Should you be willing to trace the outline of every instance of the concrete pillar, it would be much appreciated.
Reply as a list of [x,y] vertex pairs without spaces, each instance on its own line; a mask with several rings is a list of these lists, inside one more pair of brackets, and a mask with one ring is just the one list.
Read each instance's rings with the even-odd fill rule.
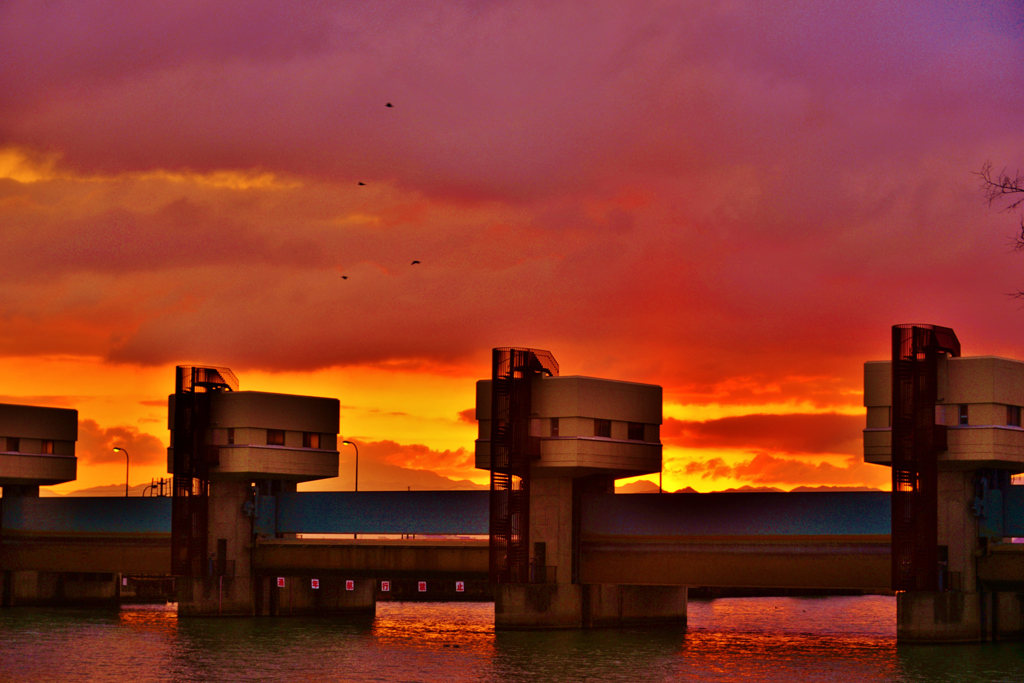
[[284,586],[278,586],[277,577],[265,577],[264,585],[267,586],[267,615],[272,616],[325,615],[329,614],[364,615],[371,617],[375,615],[376,600],[375,595],[376,579],[361,579],[353,580],[351,590],[347,587],[345,578],[331,576],[316,578],[316,588],[313,584],[313,577],[305,576],[284,576]]
[[978,521],[973,509],[975,494],[975,471],[940,471],[938,475],[938,545],[947,549],[947,563],[944,588],[948,590],[972,592],[977,590],[976,554],[981,550],[978,534]]
[[[111,606],[119,604],[120,594],[119,574],[104,572],[61,572],[30,570],[5,570],[0,573],[0,606],[33,605],[60,606]],[[2,487],[5,498],[25,497],[39,498],[39,485],[6,485]]]
[[656,586],[609,584],[498,584],[495,593],[495,628],[503,630],[529,630],[595,628],[637,626],[685,626],[687,618],[687,586]]
[[652,586],[609,584],[580,584],[578,574],[580,518],[579,509],[581,496],[590,493],[610,493],[614,491],[614,480],[610,475],[602,474],[583,477],[559,476],[549,470],[538,474],[531,481],[530,512],[531,561],[533,582],[522,584],[498,584],[495,593],[495,627],[499,629],[555,629],[669,625],[685,625],[687,610],[687,588],[683,586]]
[[943,577],[944,591],[936,593],[922,592],[902,592],[897,595],[897,641],[905,643],[944,642],[971,642],[1024,638],[1024,610],[1019,593],[983,591],[978,580],[977,560],[986,550],[979,536],[978,521],[974,510],[976,470],[943,470],[938,473],[938,540],[940,548],[946,548],[946,571]]
[[249,485],[246,481],[211,481],[208,505],[208,527],[206,575],[198,578],[183,577],[177,581],[179,588],[179,616],[255,615],[254,601],[255,595],[251,566],[252,520],[243,512],[243,506],[249,495]]
[[[208,515],[208,575],[201,578],[179,578],[179,616],[266,616],[339,613],[367,613],[372,615],[375,611],[375,581],[371,579],[355,580],[352,590],[348,590],[343,579],[327,576],[317,577],[318,588],[313,587],[312,576],[282,576],[285,586],[278,587],[278,576],[257,575],[253,570],[251,553],[253,541],[252,519],[245,514],[244,505],[250,494],[250,484],[244,481],[230,480],[212,480],[210,484]],[[296,483],[284,481],[272,485],[275,494],[296,488]]]
[[2,606],[117,606],[120,600],[119,575],[110,573],[74,572],[56,572],[29,570],[13,570],[3,572],[2,599]]

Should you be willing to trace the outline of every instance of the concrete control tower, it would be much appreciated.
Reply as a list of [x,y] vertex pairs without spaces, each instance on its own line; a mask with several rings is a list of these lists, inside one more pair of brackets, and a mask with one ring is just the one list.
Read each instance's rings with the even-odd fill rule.
[[1024,431],[1020,417],[1024,400],[1024,361],[987,356],[961,358],[959,342],[952,329],[930,325],[897,325],[892,328],[893,359],[867,362],[864,367],[864,399],[867,421],[864,438],[864,461],[892,467],[892,587],[897,593],[897,638],[902,642],[978,641],[997,635],[1017,638],[1024,634],[1024,612],[1018,592],[1020,574],[1010,570],[1010,582],[1002,566],[1020,567],[1018,545],[1006,542],[1001,533],[984,531],[986,516],[1003,520],[1003,506],[986,510],[984,503],[995,493],[1009,496],[1011,475],[1024,471]]
[[479,429],[475,452],[477,468],[491,470],[491,581],[496,583],[495,625],[499,628],[569,628],[686,621],[686,587],[674,586],[583,585],[579,578],[581,500],[585,494],[614,493],[615,479],[660,472],[662,451],[659,432],[662,421],[662,391],[661,386],[577,376],[558,376],[558,365],[548,352],[532,349],[494,348],[492,378],[476,383],[476,411]]
[[172,568],[178,579],[180,615],[252,614],[275,614],[277,594],[270,584],[271,577],[257,576],[252,571],[251,552],[255,538],[252,517],[247,511],[255,497],[295,491],[297,483],[338,476],[339,400],[328,398],[246,391],[238,391],[238,382],[227,368],[178,366],[177,391],[168,401],[168,423],[172,436],[167,468],[175,476],[172,521]]

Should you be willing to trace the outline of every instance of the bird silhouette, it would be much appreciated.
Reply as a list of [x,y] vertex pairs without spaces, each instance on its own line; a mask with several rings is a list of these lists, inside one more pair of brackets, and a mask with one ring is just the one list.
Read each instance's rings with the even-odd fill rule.
[[394,105],[391,103],[389,102],[384,105],[388,108],[393,108]]
[[365,183],[360,181],[359,183],[358,181],[358,185],[361,186],[365,186]]
[[421,264],[420,263],[420,261],[416,260],[414,260],[411,265]]
[[348,278],[348,276],[343,275],[342,274],[341,279],[343,279],[347,280]]

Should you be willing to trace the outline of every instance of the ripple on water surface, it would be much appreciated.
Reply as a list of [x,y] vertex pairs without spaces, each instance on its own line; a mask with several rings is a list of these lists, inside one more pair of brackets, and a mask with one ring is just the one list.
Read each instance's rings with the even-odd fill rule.
[[494,633],[491,603],[379,603],[376,618],[178,619],[173,606],[129,606],[121,610],[97,611],[20,608],[0,610],[0,681],[357,681],[505,682],[510,681],[890,681],[902,683],[1021,680],[1024,647],[1015,643],[942,647],[896,647],[895,642],[895,605],[892,597],[737,598],[690,602],[688,628]]

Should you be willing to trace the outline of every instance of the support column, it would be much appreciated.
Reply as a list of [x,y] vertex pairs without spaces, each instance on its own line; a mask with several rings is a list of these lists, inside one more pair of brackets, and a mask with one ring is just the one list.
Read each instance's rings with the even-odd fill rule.
[[[205,577],[179,579],[179,616],[283,616],[287,615],[357,613],[373,615],[375,611],[375,580],[363,579],[355,581],[352,590],[347,590],[344,579],[331,576],[312,577],[307,575],[259,575],[252,564],[253,519],[245,514],[244,506],[250,495],[250,483],[233,480],[212,480],[210,484],[208,550]],[[279,481],[270,486],[275,494],[285,490],[295,491],[295,482]],[[278,577],[284,579],[284,586],[278,586]],[[313,587],[313,578],[317,578],[317,588]]]
[[687,588],[683,586],[657,586],[581,583],[578,568],[580,521],[580,498],[587,493],[610,493],[614,491],[614,479],[608,475],[594,475],[583,477],[551,476],[550,472],[533,474],[530,512],[531,568],[532,583],[506,583],[497,585],[495,593],[495,626],[499,629],[564,629],[668,625],[685,626],[687,611]]
[[249,483],[242,481],[223,481],[211,481],[209,487],[207,556],[202,577],[181,577],[177,582],[179,589],[179,614],[183,616],[249,616],[255,614],[254,600],[255,596],[251,565],[252,520],[242,511],[249,494]]

